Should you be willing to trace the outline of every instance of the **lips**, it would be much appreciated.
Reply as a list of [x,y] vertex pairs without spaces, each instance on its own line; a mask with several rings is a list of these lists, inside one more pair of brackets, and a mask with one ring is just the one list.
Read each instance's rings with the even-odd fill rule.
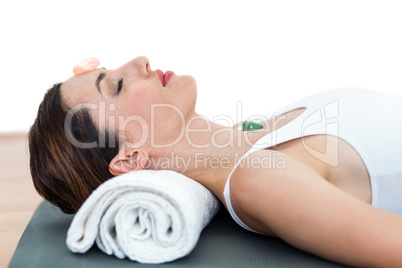
[[166,86],[171,78],[174,74],[175,73],[171,71],[167,71],[165,74],[162,70],[157,69],[156,72],[158,76],[159,79],[164,87]]

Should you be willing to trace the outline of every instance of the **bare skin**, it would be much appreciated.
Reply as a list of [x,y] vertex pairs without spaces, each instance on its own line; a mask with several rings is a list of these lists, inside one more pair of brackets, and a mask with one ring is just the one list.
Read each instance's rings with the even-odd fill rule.
[[[265,168],[247,165],[238,166],[232,175],[230,187],[232,204],[237,214],[243,222],[259,232],[280,237],[294,246],[330,260],[357,267],[402,267],[402,216],[371,207],[371,188],[369,175],[360,156],[348,143],[333,136],[315,135],[289,141],[274,147],[252,153],[247,158],[262,159],[270,152],[285,160],[287,168]],[[188,76],[173,76],[170,82],[163,87],[154,71],[150,69],[148,60],[143,56],[115,70],[96,70],[70,78],[62,86],[62,96],[70,107],[84,102],[113,104],[117,108],[111,111],[106,110],[106,117],[140,115],[148,125],[155,127],[146,136],[141,146],[134,146],[143,136],[139,123],[116,125],[115,130],[122,138],[119,152],[108,166],[113,175],[144,169],[169,169],[181,172],[202,184],[210,190],[226,205],[223,195],[224,185],[238,158],[245,154],[258,139],[292,121],[305,110],[297,109],[281,115],[281,120],[271,119],[263,123],[264,129],[246,132],[218,125],[198,115],[194,110],[196,95],[195,82]],[[317,151],[323,151],[326,145],[339,141],[339,153],[327,154],[327,159],[320,159],[312,155],[305,149],[306,145]],[[182,117],[167,108],[156,114],[156,121],[151,122],[150,105],[163,103],[177,107],[181,111]],[[170,158],[172,154],[179,157],[186,165],[178,165],[172,161],[168,167],[160,167],[158,160]],[[116,83],[123,76],[125,83],[124,95],[114,95]],[[106,73],[98,91],[94,83],[102,71]],[[340,163],[335,167],[326,164],[331,157],[337,157]],[[176,141],[170,146],[158,147],[153,144],[168,144]],[[100,118],[93,109],[95,123]]]

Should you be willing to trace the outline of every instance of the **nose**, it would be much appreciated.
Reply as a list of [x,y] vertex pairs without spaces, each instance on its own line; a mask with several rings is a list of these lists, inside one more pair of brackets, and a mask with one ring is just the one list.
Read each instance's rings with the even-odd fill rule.
[[150,67],[149,60],[148,58],[144,56],[139,56],[141,57],[137,57],[123,66],[121,67],[125,67],[131,69],[136,72],[137,72],[139,76],[146,77],[147,77],[150,75],[151,71]]

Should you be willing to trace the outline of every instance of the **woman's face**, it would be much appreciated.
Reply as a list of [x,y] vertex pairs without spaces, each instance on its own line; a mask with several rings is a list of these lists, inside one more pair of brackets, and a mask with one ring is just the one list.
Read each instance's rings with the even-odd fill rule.
[[168,72],[165,76],[161,70],[151,70],[149,60],[145,57],[138,57],[115,70],[99,69],[71,77],[61,85],[61,94],[64,101],[71,108],[79,104],[84,104],[90,111],[95,121],[100,127],[111,128],[119,133],[120,139],[124,138],[137,146],[166,144],[175,141],[184,127],[183,123],[195,113],[196,91],[196,82],[192,76],[179,76]]

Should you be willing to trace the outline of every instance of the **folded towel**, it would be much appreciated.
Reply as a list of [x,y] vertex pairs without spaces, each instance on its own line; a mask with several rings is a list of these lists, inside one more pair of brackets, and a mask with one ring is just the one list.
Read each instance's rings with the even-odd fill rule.
[[219,203],[214,195],[207,189],[195,181],[179,173],[172,171],[156,171],[144,170],[127,173],[108,180],[99,186],[87,199],[74,217],[67,235],[67,247],[74,252],[83,253],[90,249],[95,240],[98,247],[105,253],[122,259],[126,257],[132,260],[144,263],[162,263],[177,259],[189,254],[195,246],[202,230],[210,221],[219,209]]

